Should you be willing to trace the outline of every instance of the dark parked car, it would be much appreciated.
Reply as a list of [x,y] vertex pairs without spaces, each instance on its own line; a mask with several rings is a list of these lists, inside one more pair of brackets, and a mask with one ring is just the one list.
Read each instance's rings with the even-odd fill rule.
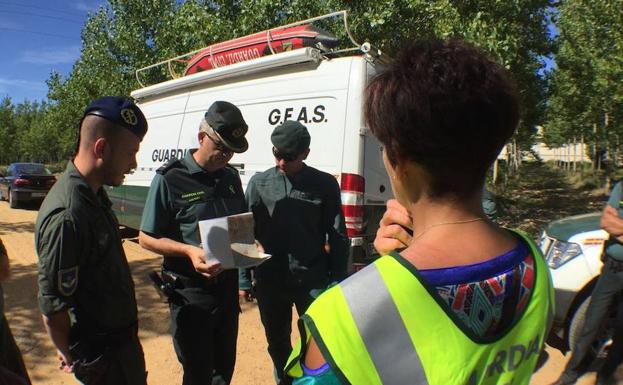
[[24,202],[31,202],[35,201],[40,202],[44,199],[51,187],[56,182],[56,178],[52,174],[43,164],[33,163],[12,163],[7,170],[7,175],[0,175],[0,200],[8,200],[11,208],[16,208],[20,204]]

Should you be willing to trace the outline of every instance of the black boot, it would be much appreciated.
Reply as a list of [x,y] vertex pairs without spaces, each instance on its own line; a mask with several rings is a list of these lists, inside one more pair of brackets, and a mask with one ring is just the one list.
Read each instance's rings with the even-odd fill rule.
[[550,385],[570,385],[575,384],[578,378],[579,378],[579,374],[578,373],[574,371],[568,372],[569,371],[564,371],[558,379]]
[[595,385],[615,385],[617,384],[617,380],[615,378],[612,374],[608,375],[601,372],[598,372],[596,381]]

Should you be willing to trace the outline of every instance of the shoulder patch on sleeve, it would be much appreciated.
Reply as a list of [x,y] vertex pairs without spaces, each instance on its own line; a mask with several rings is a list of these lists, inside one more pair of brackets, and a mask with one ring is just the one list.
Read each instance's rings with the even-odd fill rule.
[[69,296],[73,295],[78,285],[78,276],[79,268],[80,267],[76,266],[68,269],[63,269],[58,271],[58,289],[61,294],[65,296]]
[[168,171],[171,169],[181,165],[181,161],[177,158],[173,158],[156,170],[156,172],[163,175]]

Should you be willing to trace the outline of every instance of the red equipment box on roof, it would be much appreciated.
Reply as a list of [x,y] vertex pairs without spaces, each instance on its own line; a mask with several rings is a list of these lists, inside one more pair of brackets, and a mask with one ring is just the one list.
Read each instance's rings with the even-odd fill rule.
[[339,39],[327,32],[310,24],[271,30],[254,34],[209,46],[190,59],[185,71],[185,75],[191,74],[257,58],[267,55],[305,47],[316,47],[320,45],[326,48],[335,48],[339,43]]

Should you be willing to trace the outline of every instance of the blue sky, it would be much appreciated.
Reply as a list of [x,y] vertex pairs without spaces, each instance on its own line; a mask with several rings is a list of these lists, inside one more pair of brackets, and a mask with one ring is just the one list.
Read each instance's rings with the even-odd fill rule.
[[26,100],[42,100],[46,98],[47,88],[45,82],[54,70],[65,76],[71,71],[73,63],[79,57],[81,42],[80,33],[89,12],[95,11],[105,0],[0,0],[0,48],[3,60],[0,60],[0,99],[9,95],[15,104]]
[[[94,12],[101,5],[105,4],[106,0],[0,0],[0,50],[3,54],[0,63],[0,99],[9,96],[15,104],[28,100],[46,100],[47,88],[45,81],[49,78],[52,71],[58,71],[65,77],[71,70],[73,64],[79,56],[81,44],[80,32],[90,12]],[[554,64],[550,59],[544,58],[547,70],[551,68]],[[557,35],[556,29],[550,24],[550,34]]]

